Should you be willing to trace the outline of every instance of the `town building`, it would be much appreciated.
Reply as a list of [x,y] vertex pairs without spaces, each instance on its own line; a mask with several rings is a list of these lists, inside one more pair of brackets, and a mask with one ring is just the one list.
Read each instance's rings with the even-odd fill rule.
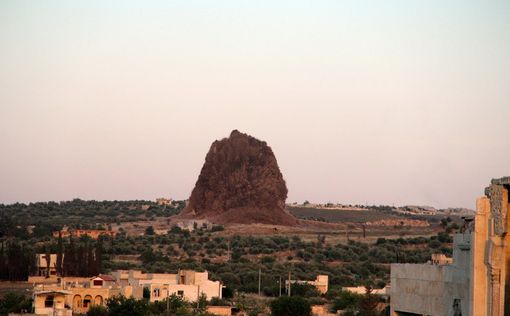
[[[56,266],[57,260],[57,254],[36,254],[35,267],[36,265],[36,275],[39,276],[53,276],[57,275],[57,270]],[[48,264],[49,266],[49,274],[48,271]],[[49,263],[48,261],[49,258]]]
[[[291,285],[292,284],[308,284],[312,285],[317,288],[317,289],[321,294],[325,294],[328,290],[329,282],[329,276],[327,275],[317,275],[316,279],[311,281],[305,280],[290,280]],[[286,289],[288,289],[288,287],[289,281],[287,280],[286,279],[285,284]],[[291,292],[292,294],[292,289]]]
[[63,238],[67,238],[71,236],[74,237],[78,238],[82,236],[87,236],[93,239],[97,239],[101,236],[103,235],[113,237],[118,233],[112,230],[93,230],[73,229],[66,229],[59,231],[55,231],[52,233],[54,238],[59,237],[60,234]]
[[485,189],[485,196],[477,199],[477,208],[474,218],[466,218],[462,232],[454,236],[453,258],[447,258],[443,256],[434,256],[428,264],[391,264],[391,312],[393,316],[421,315],[488,316],[502,316],[510,314],[510,274],[508,270],[510,262],[510,236],[509,232],[510,218],[508,211],[510,207],[509,193],[510,187],[510,177],[498,179],[493,179],[489,187]]
[[34,291],[33,298],[33,304],[35,312],[35,315],[41,315],[64,316],[72,316],[73,313],[71,308],[66,302],[66,298],[72,294],[72,292],[58,289],[54,290],[46,290],[42,289]]
[[208,300],[212,298],[222,298],[222,282],[209,280],[207,271],[201,272],[190,270],[180,270],[175,274],[166,274],[146,273],[136,270],[132,270],[126,271],[120,270],[111,274],[115,279],[117,284],[124,286],[128,285],[133,287],[133,296],[136,298],[142,298],[143,294],[143,288],[147,288],[150,292],[150,301],[153,302],[163,300],[172,295],[176,295],[181,297],[188,301],[197,301],[200,296],[205,295]]
[[156,202],[158,205],[166,206],[168,205],[172,205],[173,200],[170,198],[158,198],[157,197]]
[[[111,297],[119,295],[123,295],[128,297],[132,296],[132,290],[130,286],[120,287],[115,281],[113,277],[106,275],[102,275],[92,278],[72,277],[54,278],[54,283],[43,282],[34,284],[34,311],[36,315],[62,315],[83,314],[87,312],[92,305],[105,305],[106,300]],[[31,280],[37,282],[37,276]],[[51,310],[56,314],[47,313]]]
[[188,301],[197,301],[200,296],[204,295],[208,300],[222,297],[222,282],[209,280],[208,271],[200,272],[189,270],[181,270],[174,274],[166,274],[146,273],[136,270],[118,270],[109,275],[100,275],[91,278],[77,277],[58,277],[53,275],[48,278],[44,276],[31,276],[29,282],[34,283],[34,309],[36,315],[59,315],[66,316],[74,314],[85,314],[92,305],[105,305],[107,299],[119,295],[139,299],[143,298],[144,289],[148,289],[150,294],[149,301],[154,302],[163,300],[172,295],[177,295]]

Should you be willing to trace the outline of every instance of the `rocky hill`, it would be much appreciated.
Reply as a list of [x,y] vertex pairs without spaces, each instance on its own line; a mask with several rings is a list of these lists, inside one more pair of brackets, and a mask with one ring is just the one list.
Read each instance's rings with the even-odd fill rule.
[[190,197],[188,205],[181,215],[185,218],[205,218],[218,223],[260,223],[280,225],[295,225],[298,220],[284,210],[287,193],[287,187],[278,166],[277,161],[271,149],[265,142],[235,130],[228,137],[213,143],[207,155],[199,177]]

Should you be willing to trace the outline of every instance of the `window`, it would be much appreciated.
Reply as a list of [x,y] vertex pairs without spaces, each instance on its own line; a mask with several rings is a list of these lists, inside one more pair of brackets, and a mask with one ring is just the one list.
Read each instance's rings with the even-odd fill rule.
[[45,301],[45,308],[52,308],[54,304],[54,296],[46,296]]
[[93,283],[94,286],[103,286],[103,281],[101,280],[94,280]]
[[160,290],[159,288],[155,288],[153,291],[154,298],[155,297],[159,297],[160,295]]
[[184,291],[183,290],[179,290],[177,293],[178,296],[183,297],[184,295]]

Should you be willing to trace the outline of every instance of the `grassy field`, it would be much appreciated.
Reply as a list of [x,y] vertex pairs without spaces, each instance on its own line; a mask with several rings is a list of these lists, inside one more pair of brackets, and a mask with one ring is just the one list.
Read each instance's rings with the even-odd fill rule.
[[288,207],[289,212],[298,218],[307,219],[317,219],[329,222],[342,222],[361,223],[369,221],[375,221],[385,219],[396,219],[401,217],[383,212],[372,210],[340,210],[322,209],[303,207]]

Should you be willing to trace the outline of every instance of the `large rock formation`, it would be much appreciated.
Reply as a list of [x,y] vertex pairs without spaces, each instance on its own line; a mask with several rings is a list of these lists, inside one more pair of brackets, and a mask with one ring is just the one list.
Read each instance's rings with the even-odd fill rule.
[[205,218],[218,223],[261,223],[281,225],[295,225],[298,221],[284,210],[287,193],[286,185],[278,166],[276,159],[270,147],[264,142],[235,130],[233,130],[229,137],[213,143],[207,155],[199,177],[193,190],[187,207],[183,212],[183,217]]

